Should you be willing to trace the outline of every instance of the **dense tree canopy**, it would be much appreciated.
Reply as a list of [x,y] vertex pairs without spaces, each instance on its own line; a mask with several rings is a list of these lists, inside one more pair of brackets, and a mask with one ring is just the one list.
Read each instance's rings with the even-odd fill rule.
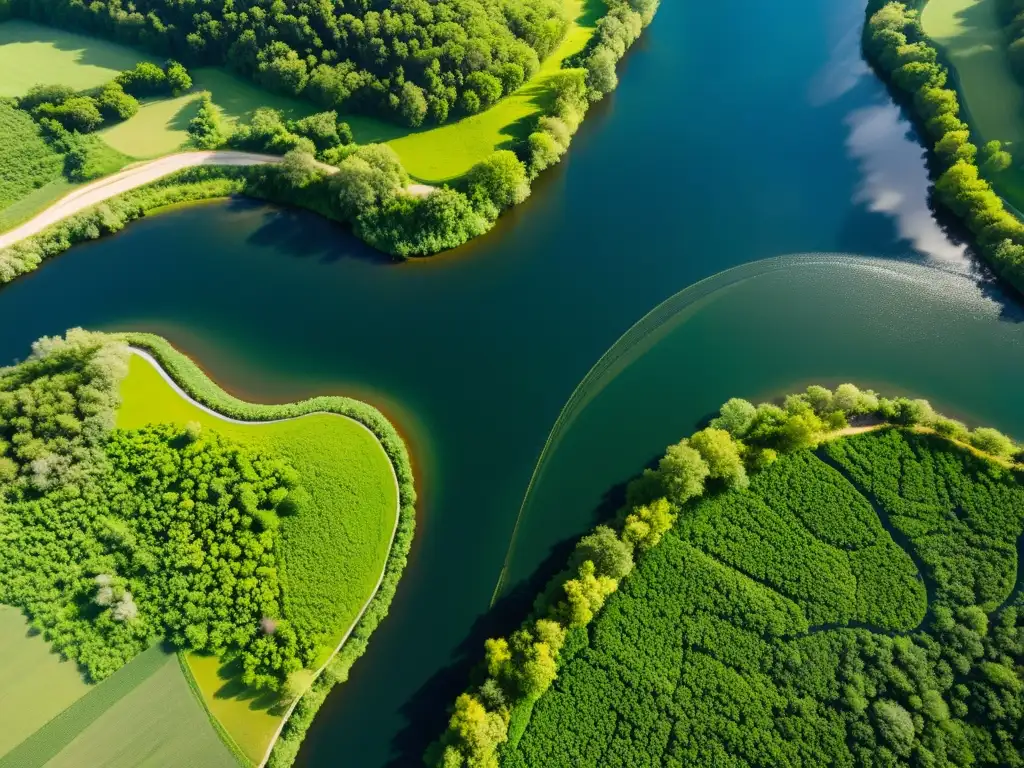
[[411,126],[445,120],[451,115],[477,112],[515,88],[534,73],[564,35],[569,23],[560,0],[402,0],[384,5],[363,0],[329,3],[295,0],[273,4],[253,0],[216,4],[177,3],[166,0],[100,0],[86,4],[73,0],[13,0],[13,13],[56,25],[84,29],[193,64],[225,65],[277,92],[305,96],[329,109],[342,108],[381,113]]

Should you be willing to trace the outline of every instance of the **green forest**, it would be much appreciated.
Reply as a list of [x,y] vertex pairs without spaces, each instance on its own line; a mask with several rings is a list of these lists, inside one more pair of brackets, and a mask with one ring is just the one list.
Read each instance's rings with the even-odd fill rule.
[[0,602],[20,608],[60,655],[78,662],[92,682],[105,679],[159,637],[175,646],[237,657],[248,685],[287,692],[292,676],[315,661],[315,640],[296,631],[282,613],[280,516],[294,514],[306,498],[296,472],[276,457],[263,454],[197,426],[154,425],[132,430],[114,429],[119,383],[127,373],[128,346],[108,336],[73,329],[65,337],[43,338],[34,344],[30,357],[20,364],[0,370],[0,542]]
[[280,94],[301,95],[324,106],[380,114],[409,126],[443,122],[450,116],[472,114],[487,107],[531,77],[564,36],[570,22],[560,0],[438,0],[403,0],[383,6],[371,2],[321,3],[298,0],[274,4],[253,2],[201,4],[148,0],[128,3],[117,0],[83,3],[72,0],[16,0],[9,5],[15,15],[56,26],[89,32],[193,64],[224,65]]
[[1024,527],[1024,488],[1019,481],[1021,448],[991,428],[973,429],[937,414],[925,400],[888,399],[845,383],[834,391],[815,386],[778,404],[729,400],[709,426],[668,449],[657,465],[629,484],[618,517],[579,540],[565,571],[553,578],[521,628],[506,638],[491,638],[467,690],[455,702],[448,729],[426,754],[428,764],[440,766],[801,766],[1024,766],[1024,594],[1017,590],[1019,538]]

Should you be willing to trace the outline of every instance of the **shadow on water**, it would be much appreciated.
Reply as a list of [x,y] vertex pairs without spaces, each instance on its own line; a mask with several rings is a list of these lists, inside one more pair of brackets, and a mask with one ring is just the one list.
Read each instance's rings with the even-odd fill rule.
[[333,264],[343,259],[355,259],[383,265],[397,264],[396,259],[369,246],[357,238],[342,225],[319,216],[312,217],[301,209],[285,207],[268,208],[264,202],[241,196],[231,198],[228,205],[229,211],[237,213],[250,213],[261,209],[262,224],[246,238],[246,243],[262,248],[269,248],[288,256],[305,259],[314,259],[325,265]]

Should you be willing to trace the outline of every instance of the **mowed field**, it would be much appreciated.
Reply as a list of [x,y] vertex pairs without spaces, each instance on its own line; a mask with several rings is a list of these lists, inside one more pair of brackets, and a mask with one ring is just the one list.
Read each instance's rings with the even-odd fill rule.
[[0,609],[0,684],[0,710],[6,727],[0,736],[0,768],[43,768],[93,766],[150,766],[157,768],[188,765],[197,768],[236,768],[240,764],[223,743],[191,689],[175,655],[155,644],[98,685],[86,685],[72,663],[60,661],[42,637],[24,635],[25,622],[15,609]]
[[19,610],[13,607],[0,605],[0,723],[4,724],[0,732],[0,758],[71,704],[91,690],[75,663],[63,660],[50,650],[49,644],[41,635],[30,631],[30,625]]
[[1024,139],[1024,89],[1013,77],[1006,53],[1007,40],[999,22],[996,0],[928,0],[922,12],[921,21],[925,33],[940,46],[956,70],[973,129],[987,141],[994,140],[1018,142]]
[[[282,518],[282,573],[285,597],[283,614],[301,631],[318,635],[324,659],[351,625],[372,592],[386,560],[397,515],[397,492],[389,459],[374,436],[357,423],[332,414],[314,414],[271,424],[226,422],[206,412],[181,397],[147,360],[133,355],[128,375],[122,385],[118,427],[132,428],[155,422],[187,423],[191,421],[284,458],[298,471],[311,500],[300,515]],[[276,723],[271,722],[276,699],[255,697],[232,681],[214,661],[189,656],[189,664],[211,710],[245,754],[262,756]]]

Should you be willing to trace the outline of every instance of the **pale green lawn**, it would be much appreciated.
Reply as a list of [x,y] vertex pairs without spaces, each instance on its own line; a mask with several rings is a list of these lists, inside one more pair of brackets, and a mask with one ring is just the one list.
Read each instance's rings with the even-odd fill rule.
[[45,768],[82,768],[86,766],[109,768],[238,768],[238,762],[221,740],[207,714],[191,690],[175,654],[165,653],[159,666],[144,681],[113,704],[45,764]]
[[141,60],[156,61],[150,56],[130,48],[98,39],[19,20],[0,23],[0,96],[21,96],[34,84],[65,84],[80,90],[95,87],[109,80],[120,71],[132,67]]
[[63,660],[51,650],[48,642],[40,634],[29,634],[30,626],[19,609],[0,605],[0,724],[0,758],[6,753],[90,690],[75,662]]
[[484,112],[463,119],[457,122],[414,133],[387,142],[399,155],[407,171],[417,180],[434,183],[452,179],[465,173],[475,164],[496,150],[507,147],[512,140],[525,138],[542,109],[550,99],[549,78],[560,70],[564,60],[582,50],[594,32],[597,19],[604,9],[602,0],[565,0],[569,14],[574,21],[559,48],[545,60],[537,74],[514,93]]
[[[118,410],[117,425],[123,428],[140,427],[153,422],[187,423],[191,421],[284,458],[298,471],[303,487],[311,494],[311,502],[300,516],[285,517],[282,522],[282,557],[285,615],[298,629],[323,628],[322,658],[335,646],[371,593],[387,557],[397,512],[397,496],[389,459],[373,435],[351,420],[329,414],[314,414],[274,424],[236,424],[217,419],[179,396],[146,360],[133,356],[121,388],[122,404]],[[212,712],[246,755],[261,757],[269,739],[272,699],[254,697],[234,681],[218,679],[216,661],[189,657],[189,664]]]
[[245,687],[238,679],[237,671],[214,656],[187,652],[184,656],[194,680],[202,692],[206,704],[222,726],[231,736],[240,750],[256,765],[261,761],[282,719],[283,713],[276,695],[257,692]]
[[926,34],[943,48],[956,70],[973,128],[986,141],[997,139],[1001,141],[1017,142],[1024,139],[1024,90],[1012,75],[1006,53],[1006,40],[997,16],[996,0],[928,0],[922,13],[922,26]]

